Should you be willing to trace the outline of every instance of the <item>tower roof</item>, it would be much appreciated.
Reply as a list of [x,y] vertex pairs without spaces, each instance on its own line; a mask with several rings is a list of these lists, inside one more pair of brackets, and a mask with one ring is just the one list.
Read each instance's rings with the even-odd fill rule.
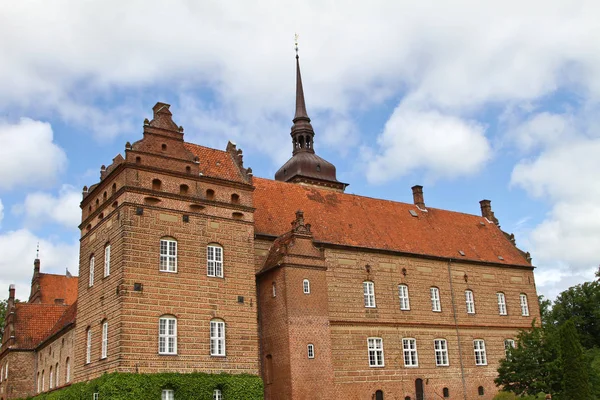
[[334,165],[315,154],[314,145],[314,138],[315,134],[307,113],[299,62],[299,57],[296,53],[296,100],[295,113],[291,130],[291,134],[293,147],[292,157],[276,172],[275,179],[277,180],[331,188],[336,190],[343,191],[347,185],[337,180],[336,175],[336,169]]

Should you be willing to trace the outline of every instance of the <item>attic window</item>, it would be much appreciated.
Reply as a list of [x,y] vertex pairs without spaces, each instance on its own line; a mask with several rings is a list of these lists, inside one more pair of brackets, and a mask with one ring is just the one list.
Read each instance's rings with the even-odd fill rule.
[[461,256],[465,256],[465,252],[461,250],[458,251]]
[[316,171],[319,172],[321,171],[321,166],[318,164],[316,167]]
[[418,217],[418,216],[417,212],[411,209],[410,211],[409,209],[409,213],[414,217]]
[[500,260],[504,260],[504,258],[502,256],[498,256],[499,261]]

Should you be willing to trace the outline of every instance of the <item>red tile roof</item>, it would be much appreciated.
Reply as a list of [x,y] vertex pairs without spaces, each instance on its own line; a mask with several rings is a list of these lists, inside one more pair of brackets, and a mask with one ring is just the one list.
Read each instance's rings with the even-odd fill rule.
[[15,329],[14,333],[16,341],[14,348],[23,349],[33,349],[40,343],[47,338],[57,322],[69,307],[64,305],[37,304],[25,303],[16,303],[14,327]]
[[50,331],[47,336],[44,340],[45,340],[56,334],[68,326],[76,322],[77,310],[77,301],[75,303],[68,307],[61,316]]
[[[375,249],[389,250],[420,255],[525,266],[530,266],[522,252],[511,243],[497,226],[478,216],[427,207],[428,212],[419,211],[415,205],[348,194],[254,177],[255,233],[278,236],[290,230],[295,211],[303,209],[306,222],[311,224],[315,240],[321,242]],[[417,218],[410,215],[409,210],[416,210]],[[465,256],[460,255],[458,251],[463,251]]]
[[185,147],[195,155],[199,157],[199,164],[200,172],[205,176],[243,183],[247,183],[242,176],[239,169],[231,156],[228,152],[214,149],[186,142]]
[[55,299],[63,299],[65,305],[70,305],[75,303],[77,299],[78,285],[78,277],[68,277],[63,275],[59,275],[40,273],[38,278],[39,280],[41,296],[41,303],[46,304],[55,304]]

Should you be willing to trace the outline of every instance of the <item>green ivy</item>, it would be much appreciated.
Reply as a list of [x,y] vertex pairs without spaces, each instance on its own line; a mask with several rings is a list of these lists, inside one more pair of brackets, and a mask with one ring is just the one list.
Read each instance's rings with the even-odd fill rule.
[[173,373],[151,374],[112,373],[88,382],[77,383],[63,389],[29,398],[31,400],[91,400],[94,393],[99,393],[99,399],[122,400],[161,399],[162,389],[170,389],[174,390],[176,400],[213,400],[213,389],[221,389],[224,399],[249,400],[256,400],[263,399],[263,385],[260,377],[248,375],[212,374],[199,373],[183,374]]

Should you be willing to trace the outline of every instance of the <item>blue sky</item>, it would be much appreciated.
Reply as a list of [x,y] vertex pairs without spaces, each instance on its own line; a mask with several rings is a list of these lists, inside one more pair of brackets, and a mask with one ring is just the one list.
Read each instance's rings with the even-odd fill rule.
[[230,1],[57,1],[23,1],[4,4],[0,16],[0,254],[0,288],[16,282],[18,297],[26,298],[38,241],[43,271],[77,273],[81,188],[97,182],[101,166],[123,151],[125,142],[141,138],[143,119],[151,116],[151,108],[157,101],[170,102],[175,121],[184,127],[187,141],[222,149],[230,139],[244,150],[245,166],[251,166],[257,176],[270,178],[291,153],[289,130],[293,116],[295,73],[293,34],[299,32],[301,65],[308,111],[316,132],[315,151],[338,167],[338,179],[350,183],[348,192],[412,203],[411,185],[423,184],[427,206],[479,214],[479,199],[489,199],[504,231],[515,233],[518,246],[532,253],[539,293],[551,298],[570,286],[592,279],[600,261],[600,54],[596,48],[600,30],[600,3],[593,1],[505,1],[499,2],[379,1],[365,2],[313,1]]

